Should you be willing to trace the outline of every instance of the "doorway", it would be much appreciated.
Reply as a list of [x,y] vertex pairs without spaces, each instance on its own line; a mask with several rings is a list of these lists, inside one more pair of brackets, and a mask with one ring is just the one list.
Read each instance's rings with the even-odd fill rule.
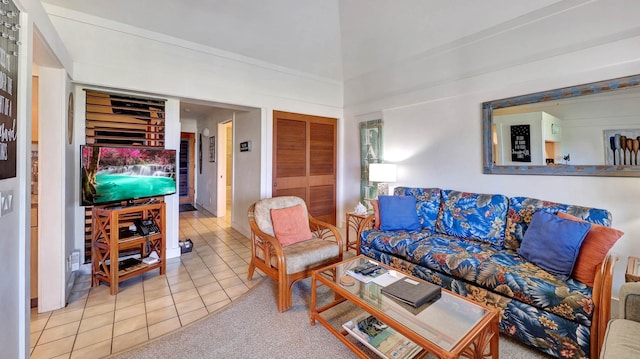
[[181,132],[181,136],[179,156],[179,186],[178,184],[179,200],[179,204],[194,204],[195,182],[195,134],[193,133]]
[[233,120],[218,124],[218,132],[220,140],[219,145],[220,162],[218,168],[218,204],[217,202],[218,217],[224,217],[231,224],[231,218],[233,199]]

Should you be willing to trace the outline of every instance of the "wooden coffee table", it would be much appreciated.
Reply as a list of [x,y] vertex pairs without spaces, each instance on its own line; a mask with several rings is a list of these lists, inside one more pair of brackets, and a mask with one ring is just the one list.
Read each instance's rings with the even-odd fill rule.
[[[472,358],[499,358],[499,320],[497,311],[469,300],[443,288],[440,299],[423,307],[417,312],[381,293],[382,285],[375,280],[368,283],[357,281],[350,286],[341,284],[340,279],[348,269],[369,261],[376,263],[389,270],[392,275],[401,277],[405,276],[417,281],[423,280],[396,271],[367,257],[361,255],[312,272],[312,280],[310,318],[312,326],[318,321],[361,358],[368,358],[367,354],[356,344],[348,338],[349,333],[341,328],[337,329],[321,316],[322,313],[344,302],[350,302],[372,315],[423,349],[416,357],[424,357],[428,352],[440,358],[457,358],[461,356]],[[334,301],[321,307],[317,307],[317,289],[320,284],[326,286],[335,293]]]

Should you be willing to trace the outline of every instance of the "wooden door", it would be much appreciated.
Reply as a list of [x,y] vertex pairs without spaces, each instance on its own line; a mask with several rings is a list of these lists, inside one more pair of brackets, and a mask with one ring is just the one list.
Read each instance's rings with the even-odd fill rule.
[[194,203],[194,191],[195,181],[194,177],[195,173],[195,135],[192,133],[186,133],[182,132],[181,137],[179,159],[179,177],[178,181],[179,201],[181,203]]
[[284,112],[274,111],[273,116],[274,137],[273,142],[273,188],[272,197],[290,195],[297,196],[304,199],[311,214],[317,219],[336,225],[336,172],[337,150],[337,119]]

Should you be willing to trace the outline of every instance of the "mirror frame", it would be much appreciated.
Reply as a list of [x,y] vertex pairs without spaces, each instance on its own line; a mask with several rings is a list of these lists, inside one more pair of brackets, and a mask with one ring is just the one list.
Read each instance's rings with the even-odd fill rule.
[[640,87],[640,75],[633,75],[624,77],[551,90],[485,102],[482,104],[483,138],[483,174],[535,175],[589,176],[640,177],[640,166],[608,165],[564,165],[558,164],[553,166],[515,165],[495,165],[495,160],[492,143],[493,111],[501,108],[582,96]]

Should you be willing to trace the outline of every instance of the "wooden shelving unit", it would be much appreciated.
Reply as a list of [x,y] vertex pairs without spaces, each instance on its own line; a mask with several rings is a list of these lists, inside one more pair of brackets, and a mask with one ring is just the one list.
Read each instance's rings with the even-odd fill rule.
[[[103,282],[109,284],[111,296],[117,294],[119,282],[152,270],[159,268],[161,276],[166,272],[166,254],[165,203],[157,203],[119,207],[94,207],[92,211],[92,239],[91,243],[92,259],[92,286],[96,286]],[[151,233],[145,236],[127,230],[138,219],[152,219],[157,225],[160,233]],[[120,261],[120,254],[125,251],[134,253],[139,252],[141,258],[146,258],[153,250],[159,255],[159,262],[149,265],[133,260]],[[117,266],[110,265],[118,262]]]

